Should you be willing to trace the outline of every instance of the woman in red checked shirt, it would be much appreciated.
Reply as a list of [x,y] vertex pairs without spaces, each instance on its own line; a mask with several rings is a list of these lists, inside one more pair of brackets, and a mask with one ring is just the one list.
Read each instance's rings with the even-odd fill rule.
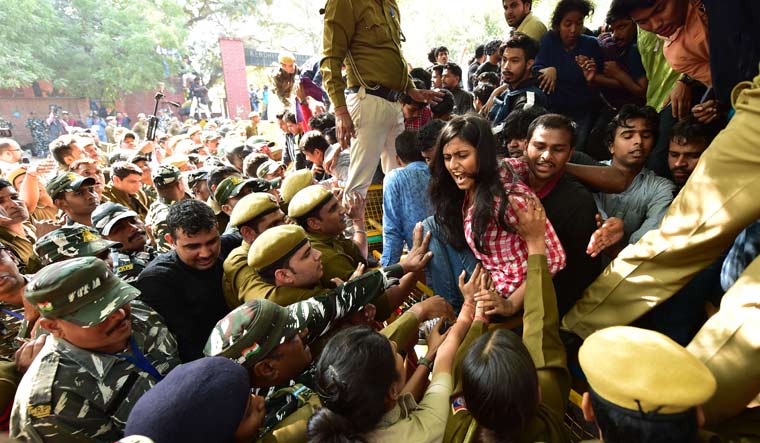
[[[476,258],[491,275],[495,288],[484,300],[487,315],[511,316],[522,308],[525,291],[525,280],[528,253],[526,243],[516,232],[517,218],[506,197],[513,195],[518,206],[526,207],[532,199],[525,198],[536,194],[519,179],[527,176],[527,166],[520,161],[496,160],[496,141],[486,120],[474,113],[454,118],[443,129],[437,143],[435,156],[431,164],[431,199],[435,213],[435,220],[443,233],[446,241],[454,247],[460,249],[467,244]],[[553,228],[547,219],[545,241],[549,271],[554,275],[565,266],[565,253]]]

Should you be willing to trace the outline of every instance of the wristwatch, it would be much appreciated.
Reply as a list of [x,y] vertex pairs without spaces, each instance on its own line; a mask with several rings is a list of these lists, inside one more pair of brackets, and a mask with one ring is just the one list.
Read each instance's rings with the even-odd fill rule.
[[432,371],[433,366],[433,362],[425,357],[419,357],[417,363],[421,366],[426,366],[430,372],[431,371]]
[[686,74],[684,74],[677,80],[688,86],[692,86],[695,81],[693,78]]

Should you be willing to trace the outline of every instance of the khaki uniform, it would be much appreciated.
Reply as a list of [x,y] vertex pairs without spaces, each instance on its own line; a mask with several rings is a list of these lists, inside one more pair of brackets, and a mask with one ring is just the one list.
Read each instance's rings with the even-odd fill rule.
[[145,193],[141,190],[137,192],[134,196],[130,196],[126,193],[113,187],[113,183],[109,183],[105,188],[103,192],[103,198],[106,200],[123,205],[131,209],[138,214],[141,220],[145,220],[150,206],[151,202]]
[[[76,347],[66,341],[50,336],[30,367],[18,388],[11,417],[11,437],[48,442],[112,442],[121,438],[129,412],[139,397],[157,383],[156,379],[126,359],[118,356],[91,352]],[[165,375],[179,363],[176,340],[163,324],[159,315],[139,301],[132,301],[132,338],[138,348],[161,375]]]
[[6,430],[8,425],[7,417],[9,417],[14,398],[18,384],[22,376],[16,371],[14,361],[0,360],[0,430]]
[[21,236],[4,228],[0,227],[0,242],[7,246],[12,250],[19,260],[19,272],[26,274],[30,274],[35,272],[41,268],[40,260],[34,253],[33,245],[36,241],[36,235],[32,227],[25,223],[23,227],[25,235]]
[[[570,441],[564,421],[565,407],[570,389],[570,380],[564,347],[560,339],[558,326],[559,318],[555,292],[545,257],[541,255],[528,256],[527,293],[525,297],[523,342],[528,350],[536,366],[542,397],[537,413],[515,441],[521,443],[531,443],[541,441],[558,443]],[[461,372],[453,371],[456,375],[454,383],[454,398],[443,442],[469,443],[476,441],[477,424],[464,405],[464,398],[461,394]],[[473,342],[488,331],[487,325],[480,321],[475,321],[460,346],[454,364],[460,365]]]
[[367,263],[355,243],[350,239],[330,237],[318,234],[307,232],[307,237],[311,243],[312,247],[322,253],[321,262],[323,266],[324,273],[321,279],[321,286],[332,286],[331,280],[337,277],[346,282],[354,271],[359,263]]
[[51,207],[37,206],[30,216],[33,221],[56,221],[59,217],[59,210],[55,206]]
[[736,113],[728,125],[714,140],[701,157],[697,166],[682,190],[674,200],[658,229],[650,231],[636,243],[625,248],[594,283],[587,288],[582,297],[563,319],[563,326],[584,338],[597,330],[616,325],[627,325],[669,298],[729,247],[737,235],[749,224],[760,218],[760,201],[757,197],[760,192],[760,152],[756,146],[760,133],[760,75],[751,82],[742,82],[734,89],[733,100]]
[[286,306],[319,295],[326,294],[330,290],[320,286],[309,289],[278,287],[264,281],[254,269],[247,265],[247,258],[251,245],[244,241],[241,245],[233,250],[224,262],[223,290],[227,304],[232,308],[236,307],[248,301],[258,298],[267,299],[282,306]]

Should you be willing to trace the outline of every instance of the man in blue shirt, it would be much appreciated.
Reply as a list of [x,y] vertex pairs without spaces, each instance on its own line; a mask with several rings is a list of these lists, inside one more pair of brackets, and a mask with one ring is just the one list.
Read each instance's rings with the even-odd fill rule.
[[386,176],[383,191],[383,252],[381,258],[381,266],[388,266],[399,262],[404,243],[411,247],[415,225],[432,215],[427,188],[430,178],[430,173],[417,145],[417,131],[406,130],[397,137],[395,142],[397,161],[402,167],[393,170]]
[[547,98],[544,92],[539,88],[537,79],[532,77],[532,69],[538,49],[538,43],[525,34],[515,33],[503,46],[503,51],[501,72],[504,85],[497,90],[499,95],[494,99],[494,105],[488,116],[495,126],[501,123],[513,110],[536,105],[546,108]]

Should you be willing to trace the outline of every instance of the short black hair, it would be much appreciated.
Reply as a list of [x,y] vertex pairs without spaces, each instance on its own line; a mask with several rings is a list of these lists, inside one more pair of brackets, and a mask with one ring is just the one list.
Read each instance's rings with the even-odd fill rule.
[[259,166],[271,158],[263,153],[254,153],[249,154],[244,160],[243,165],[243,171],[247,177],[253,178],[257,178],[257,171]]
[[[410,96],[406,94],[402,94],[399,100],[402,105],[413,105],[421,108],[425,106],[425,103],[416,101]],[[416,89],[424,89],[423,81],[419,79],[413,78],[412,80]]]
[[639,106],[632,104],[627,104],[622,106],[619,112],[611,120],[607,127],[604,139],[604,147],[611,147],[615,139],[616,132],[618,128],[629,128],[628,122],[633,119],[642,119],[646,120],[653,134],[653,138],[656,142],[659,136],[659,116],[656,110],[649,106]]
[[168,230],[172,238],[176,240],[178,231],[182,230],[185,235],[195,235],[201,232],[213,230],[217,230],[217,221],[213,210],[204,202],[194,199],[185,199],[171,205],[166,220]]
[[448,48],[444,46],[439,46],[441,47],[436,48],[434,54],[437,60],[438,55],[442,52],[446,52],[448,55],[449,51]]
[[325,153],[330,146],[329,143],[322,133],[316,130],[313,130],[308,132],[303,135],[299,144],[300,149],[305,152],[312,153],[316,150],[320,150]]
[[714,136],[709,127],[699,122],[693,115],[689,115],[688,117],[679,121],[672,127],[670,135],[670,140],[680,145],[691,144],[700,144],[707,148],[711,142]]
[[538,53],[539,47],[538,42],[526,34],[519,32],[514,32],[511,38],[504,43],[501,48],[502,54],[504,50],[508,48],[513,49],[522,49],[524,53],[526,61],[529,60],[535,59]]
[[500,49],[502,42],[501,40],[492,40],[486,44],[484,48],[485,54],[489,56],[495,53]]
[[[434,71],[435,71],[439,73],[441,76],[445,65],[435,64],[430,68],[431,72]],[[431,82],[432,80],[432,75],[431,73]]]
[[419,129],[417,140],[418,149],[422,152],[434,148],[436,142],[446,122],[439,120],[431,120]]
[[437,90],[443,94],[439,103],[431,103],[430,108],[434,118],[435,118],[449,114],[453,111],[454,107],[454,99],[453,95],[450,90],[444,89]]
[[309,127],[319,131],[324,135],[331,144],[338,143],[335,134],[335,127],[336,125],[335,114],[327,112],[319,115],[313,116],[309,121]]
[[410,72],[410,76],[414,79],[418,79],[422,81],[425,89],[430,89],[432,84],[432,77],[431,73],[420,67],[416,67],[418,68],[413,68]]
[[485,104],[488,100],[493,92],[495,88],[493,84],[486,82],[482,82],[474,89],[473,94],[482,104]]
[[297,123],[296,115],[289,111],[287,111],[283,114],[282,119],[286,122],[293,123],[293,124]]
[[533,134],[537,128],[554,129],[564,130],[570,133],[571,138],[570,143],[571,148],[574,148],[577,140],[577,126],[573,120],[561,114],[546,114],[537,118],[531,122],[528,128],[526,139],[530,140]]
[[632,20],[629,12],[626,12],[621,8],[610,7],[606,16],[605,21],[606,25],[611,25],[616,21],[625,19],[633,21]]
[[207,185],[213,196],[213,189],[223,180],[228,177],[232,175],[240,174],[240,172],[235,168],[231,166],[222,166],[213,169],[209,171],[207,179]]
[[545,108],[538,106],[532,106],[527,108],[517,109],[508,114],[504,122],[504,128],[502,133],[504,142],[508,142],[512,140],[521,140],[528,139],[528,133],[531,123],[536,119],[548,113]]
[[130,175],[137,175],[142,176],[142,172],[139,167],[133,163],[125,161],[116,161],[111,167],[111,177],[117,177],[123,179]]
[[7,188],[5,187],[10,187],[15,190],[16,189],[12,187],[14,186],[7,180],[3,178],[0,178],[0,190]]
[[681,413],[671,414],[644,413],[639,411],[632,411],[617,406],[603,399],[591,389],[589,389],[591,405],[594,412],[595,421],[602,433],[606,442],[617,443],[636,443],[640,442],[655,443],[667,443],[674,442],[693,443],[697,442],[698,426],[696,407]]
[[587,17],[594,11],[594,7],[589,0],[560,0],[557,4],[552,15],[551,22],[551,29],[556,32],[558,32],[563,18],[570,12],[576,11],[581,13],[582,17]]
[[500,81],[499,76],[497,73],[491,71],[483,72],[477,76],[477,80],[478,84],[485,83],[491,84],[495,87],[499,85]]
[[475,57],[476,59],[481,57],[485,55],[485,45],[483,44],[476,46],[475,55]]
[[635,10],[649,8],[655,5],[656,0],[613,0],[610,6],[610,11],[614,10],[616,14],[628,16],[630,17],[631,13]]
[[417,144],[418,131],[410,130],[407,129],[397,136],[395,143],[396,154],[403,163],[407,164],[423,160],[422,156]]
[[444,69],[450,73],[456,76],[461,80],[462,76],[462,70],[460,66],[456,63],[452,62],[449,62],[444,65]]

